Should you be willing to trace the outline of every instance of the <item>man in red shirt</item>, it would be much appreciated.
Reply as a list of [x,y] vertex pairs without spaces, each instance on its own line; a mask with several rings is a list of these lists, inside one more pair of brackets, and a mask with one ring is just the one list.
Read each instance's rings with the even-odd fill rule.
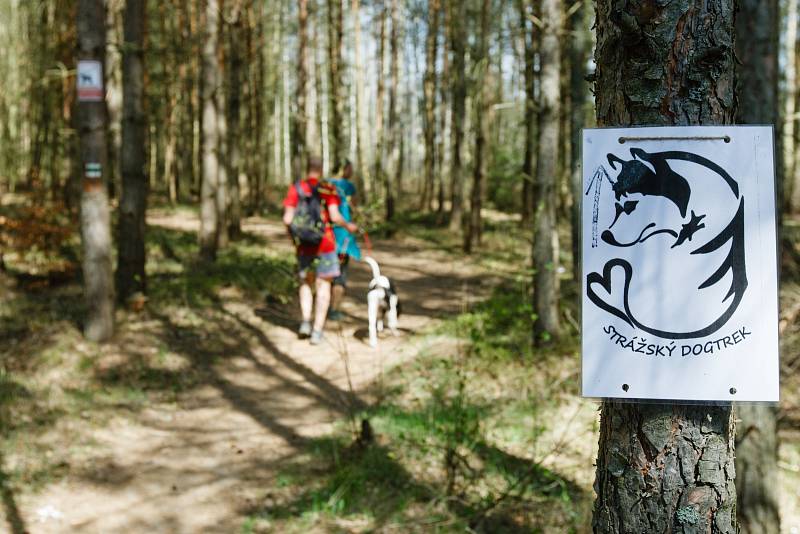
[[[336,251],[336,244],[331,222],[344,227],[351,232],[357,232],[358,226],[345,220],[339,210],[340,201],[334,185],[319,180],[322,173],[322,161],[317,157],[311,156],[308,161],[307,177],[296,184],[291,185],[283,202],[284,208],[283,221],[293,238],[291,227],[302,195],[306,200],[312,195],[318,195],[320,205],[319,214],[323,228],[321,232],[321,240],[315,244],[302,243],[295,239],[297,246],[298,271],[301,281],[299,293],[302,317],[299,333],[301,337],[309,336],[312,344],[320,344],[330,301],[332,280],[340,274],[339,260]],[[312,284],[316,285],[316,303],[313,295]],[[312,308],[314,308],[314,320],[312,328]],[[298,193],[297,185],[303,190]]]

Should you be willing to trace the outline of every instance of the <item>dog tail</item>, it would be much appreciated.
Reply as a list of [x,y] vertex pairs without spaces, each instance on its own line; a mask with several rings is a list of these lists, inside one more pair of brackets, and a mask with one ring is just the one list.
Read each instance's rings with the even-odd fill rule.
[[380,277],[380,271],[379,266],[376,260],[369,256],[365,256],[364,261],[368,263],[371,267],[374,280]]

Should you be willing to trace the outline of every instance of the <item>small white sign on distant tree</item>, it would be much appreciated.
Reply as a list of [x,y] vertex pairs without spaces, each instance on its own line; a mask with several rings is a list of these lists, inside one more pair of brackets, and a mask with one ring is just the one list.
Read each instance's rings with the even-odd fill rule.
[[103,85],[102,62],[94,60],[80,60],[77,65],[77,95],[79,101],[102,101],[104,96]]
[[773,127],[767,126],[701,126],[583,130],[583,168],[582,225],[583,235],[582,388],[584,396],[648,399],[730,401],[778,401],[779,395],[778,325],[775,175]]

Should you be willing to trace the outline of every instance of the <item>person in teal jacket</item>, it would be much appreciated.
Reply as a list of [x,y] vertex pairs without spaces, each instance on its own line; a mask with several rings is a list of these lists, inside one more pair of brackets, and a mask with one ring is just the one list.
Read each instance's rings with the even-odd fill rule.
[[[330,319],[339,320],[343,317],[339,308],[346,291],[348,265],[351,257],[357,261],[361,259],[361,252],[355,236],[344,227],[335,226],[334,230],[340,263],[340,275],[333,280],[333,290],[330,310],[328,315]],[[353,172],[353,168],[350,160],[345,160],[338,170],[336,177],[329,181],[336,187],[341,202],[339,208],[341,214],[345,221],[352,223],[355,205],[356,188],[351,179]]]

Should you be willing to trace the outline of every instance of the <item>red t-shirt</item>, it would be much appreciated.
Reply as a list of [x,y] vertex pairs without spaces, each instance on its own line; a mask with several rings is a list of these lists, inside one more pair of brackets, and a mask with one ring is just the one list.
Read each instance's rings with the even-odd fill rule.
[[[312,178],[308,177],[300,182],[305,194],[311,194],[312,188],[317,185],[322,205],[321,218],[325,226],[325,230],[323,238],[319,245],[315,246],[298,246],[298,254],[306,256],[311,256],[335,252],[336,248],[334,233],[330,222],[330,218],[327,207],[333,205],[339,206],[340,202],[335,186],[326,181],[320,183],[317,178]],[[283,203],[284,207],[298,207],[299,196],[294,184],[290,185]]]

